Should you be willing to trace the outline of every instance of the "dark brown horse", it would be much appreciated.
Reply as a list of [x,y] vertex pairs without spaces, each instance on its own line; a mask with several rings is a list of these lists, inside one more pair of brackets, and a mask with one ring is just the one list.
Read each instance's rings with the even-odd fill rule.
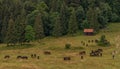
[[82,51],[78,53],[80,54],[78,55],[86,55],[86,51]]
[[71,58],[69,57],[64,57],[63,59],[66,61],[71,60]]

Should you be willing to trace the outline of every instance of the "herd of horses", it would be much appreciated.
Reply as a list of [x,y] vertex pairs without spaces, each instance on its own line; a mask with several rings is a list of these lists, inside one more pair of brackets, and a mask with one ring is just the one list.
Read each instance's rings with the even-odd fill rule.
[[[102,57],[102,55],[103,49],[99,49],[95,50],[91,50],[91,52],[89,54],[90,57]],[[86,51],[81,51],[82,52],[79,52],[80,57],[81,55],[81,59],[84,59],[85,54],[86,56]],[[71,57],[64,57],[64,60],[71,60]]]
[[[90,50],[92,51],[88,54],[92,57],[94,56],[95,57],[102,56],[103,49],[102,51],[102,49],[99,49],[95,50]],[[22,55],[16,56],[16,59],[19,59],[26,60],[30,58],[33,58],[40,59],[40,56],[36,54],[31,54],[30,57],[26,56],[20,56]],[[81,57],[82,60],[86,54],[86,51],[81,51],[78,53]],[[67,61],[72,59],[71,58],[70,56],[66,56],[62,58],[64,59],[63,60]],[[12,57],[10,55],[6,55],[5,54],[4,59],[10,59]],[[44,51],[44,54],[47,55],[51,55],[51,52],[49,51]]]
[[[26,61],[29,57],[27,56],[22,56],[20,55],[15,58],[17,59],[26,59]],[[32,58],[34,58],[39,59],[40,57],[40,56],[36,54],[32,54],[29,56]],[[10,59],[12,57],[10,55],[6,55],[5,54],[4,59]],[[51,52],[49,51],[44,51],[44,54],[47,55],[51,55]]]
[[[91,52],[89,54],[90,57],[101,57],[103,52],[103,49],[98,49],[94,50],[91,50]],[[16,56],[16,59],[23,59],[28,60],[26,59],[33,58],[40,59],[40,56],[36,54],[31,54],[30,57],[26,56],[20,56],[22,55]],[[83,41],[81,41],[81,44],[84,46],[88,46],[90,42],[91,43],[95,43],[93,42],[97,43],[98,42],[97,38],[96,40],[88,40],[87,43]],[[80,51],[78,54],[80,55],[81,59],[84,59],[85,54],[86,56],[86,51]],[[63,59],[63,60],[67,61],[65,60],[71,60],[71,57],[69,56],[64,56]],[[53,54],[49,51],[44,51],[44,54],[46,55],[50,55]],[[12,57],[10,55],[6,55],[5,54],[4,59],[8,59]]]

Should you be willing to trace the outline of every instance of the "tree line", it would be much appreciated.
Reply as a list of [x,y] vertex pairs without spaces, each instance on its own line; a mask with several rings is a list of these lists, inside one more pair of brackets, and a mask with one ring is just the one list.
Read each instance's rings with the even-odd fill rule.
[[106,27],[108,23],[113,22],[120,22],[120,0],[0,0],[0,42],[10,44],[20,43],[22,44],[24,42],[28,42],[32,40],[38,40],[43,38],[47,36],[51,36],[58,37],[69,34],[72,35],[76,33],[85,28],[93,28],[97,32],[101,29]]

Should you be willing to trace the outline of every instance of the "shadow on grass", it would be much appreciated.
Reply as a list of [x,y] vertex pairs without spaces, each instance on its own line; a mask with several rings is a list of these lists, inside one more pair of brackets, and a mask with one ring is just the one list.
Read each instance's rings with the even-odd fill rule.
[[31,44],[22,44],[24,45],[20,45],[10,46],[4,46],[0,47],[0,50],[9,50],[22,49],[31,48],[35,45]]

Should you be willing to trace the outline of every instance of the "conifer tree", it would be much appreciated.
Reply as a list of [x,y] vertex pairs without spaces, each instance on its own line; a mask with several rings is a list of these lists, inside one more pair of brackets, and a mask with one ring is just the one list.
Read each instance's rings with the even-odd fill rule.
[[16,30],[17,38],[18,43],[21,43],[21,46],[24,41],[25,43],[25,33],[26,21],[26,17],[24,17],[26,14],[24,8],[21,13],[21,15],[19,15],[16,19],[16,26],[17,32]]
[[7,23],[8,25],[7,19],[8,18],[4,17],[1,29],[1,39],[3,43],[5,40],[6,35],[7,31]]
[[38,14],[36,17],[34,25],[35,34],[35,38],[38,39],[40,39],[44,37],[45,36],[44,33],[43,22],[41,18],[41,14]]
[[60,16],[58,14],[57,17],[55,19],[53,29],[52,35],[56,37],[58,37],[62,36],[62,27],[60,19]]
[[90,25],[90,29],[91,28],[95,29],[95,31],[98,31],[100,26],[98,19],[98,12],[95,11],[97,11],[95,7],[89,7],[89,10],[87,12],[87,20]]
[[64,1],[64,0],[62,2],[62,4],[60,10],[60,17],[62,28],[62,33],[63,35],[67,34],[67,28],[68,20],[68,16],[67,7]]
[[51,0],[50,4],[51,12],[59,12],[60,11],[61,1],[62,0]]
[[79,28],[80,29],[82,29],[82,24],[85,19],[85,12],[82,6],[79,6],[76,11],[76,16]]
[[13,19],[11,17],[8,24],[7,32],[6,39],[6,41],[7,45],[11,44],[11,45],[16,43],[16,32],[15,23]]
[[78,30],[78,24],[76,18],[75,10],[73,9],[71,13],[70,19],[69,20],[68,29],[68,33],[71,34],[75,34]]
[[35,35],[33,27],[29,25],[27,25],[25,29],[25,36],[26,42],[29,42],[34,40],[35,39]]

